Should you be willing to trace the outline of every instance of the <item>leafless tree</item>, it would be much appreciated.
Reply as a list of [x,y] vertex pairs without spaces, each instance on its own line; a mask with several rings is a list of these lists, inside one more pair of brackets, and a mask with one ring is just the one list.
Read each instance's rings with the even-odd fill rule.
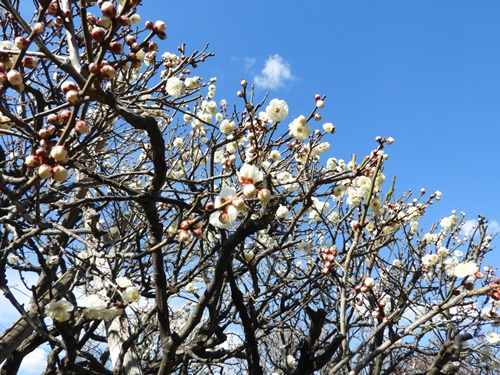
[[[311,98],[309,114],[289,120],[286,101],[255,97],[252,87],[242,80],[233,104],[216,97],[216,80],[205,80],[193,72],[213,55],[205,49],[189,52],[184,44],[172,52],[162,50],[166,35],[164,22],[141,21],[135,9],[141,0],[103,1],[70,0],[34,1],[34,16],[21,12],[20,1],[1,0],[0,95],[0,289],[19,313],[17,321],[0,335],[1,374],[16,374],[24,359],[38,347],[48,350],[45,374],[207,374],[211,373],[292,374],[414,374],[498,373],[494,347],[500,340],[494,329],[500,293],[495,268],[483,264],[492,239],[487,232],[487,220],[481,217],[471,233],[463,234],[464,217],[454,212],[426,230],[420,222],[430,204],[440,199],[440,193],[408,192],[398,198],[384,174],[385,148],[395,140],[378,137],[366,156],[346,161],[327,156],[335,127],[320,120],[326,97]],[[24,302],[22,293],[29,293],[30,302]]]

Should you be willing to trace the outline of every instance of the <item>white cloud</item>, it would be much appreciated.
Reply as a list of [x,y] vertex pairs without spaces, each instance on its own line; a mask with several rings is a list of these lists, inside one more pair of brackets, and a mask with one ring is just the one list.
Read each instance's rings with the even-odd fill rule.
[[[472,220],[466,220],[462,228],[462,234],[464,235],[468,235],[473,233],[474,229],[476,229],[478,225],[478,221],[474,219]],[[500,233],[500,224],[496,221],[492,220],[488,222],[488,226],[487,233],[493,235],[495,235]]]
[[248,71],[252,69],[256,62],[256,59],[254,58],[247,57],[245,58],[244,59],[244,67],[245,71]]
[[286,82],[292,80],[293,78],[289,65],[282,57],[277,54],[271,56],[266,60],[265,65],[261,72],[261,74],[254,77],[254,82],[257,87],[264,89],[275,89],[284,86]]

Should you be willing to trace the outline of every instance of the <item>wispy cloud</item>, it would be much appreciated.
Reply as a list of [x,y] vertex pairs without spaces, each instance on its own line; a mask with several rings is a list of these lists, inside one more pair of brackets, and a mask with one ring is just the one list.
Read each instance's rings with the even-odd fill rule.
[[246,71],[250,71],[252,69],[256,62],[256,60],[255,58],[245,57],[244,60],[244,70]]
[[285,86],[286,82],[292,80],[293,78],[290,68],[290,66],[280,55],[276,54],[271,56],[266,60],[265,65],[260,74],[254,77],[254,82],[257,87],[264,89],[274,89]]
[[[474,219],[474,220],[466,220],[462,228],[462,234],[466,235],[472,233],[474,229],[478,227],[478,221]],[[495,235],[500,233],[500,224],[496,221],[490,221],[488,222],[488,226],[487,233],[490,234]]]

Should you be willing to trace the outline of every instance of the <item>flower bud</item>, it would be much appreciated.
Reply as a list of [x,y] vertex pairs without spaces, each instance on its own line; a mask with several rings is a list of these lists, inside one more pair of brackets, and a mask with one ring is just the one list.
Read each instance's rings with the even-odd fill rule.
[[15,38],[14,42],[15,46],[19,48],[20,49],[25,49],[29,46],[30,42],[29,40],[21,36],[19,36]]
[[246,198],[250,199],[255,198],[257,194],[257,190],[254,184],[248,184],[243,187],[243,194],[244,194]]
[[114,79],[116,75],[116,71],[112,66],[108,65],[103,65],[105,66],[101,67],[100,72],[103,77],[107,79]]
[[41,165],[41,158],[35,155],[30,155],[26,157],[25,162],[26,165],[31,168],[35,168]]
[[244,200],[243,198],[239,196],[236,196],[232,198],[232,200],[231,204],[239,211],[240,211],[244,208],[245,204]]
[[117,41],[111,41],[109,45],[109,51],[114,54],[119,54],[123,53],[123,46],[121,42]]
[[373,278],[369,277],[367,277],[366,279],[365,277],[363,284],[369,288],[372,288],[375,284],[375,280]]
[[50,165],[46,164],[42,164],[39,168],[38,171],[38,175],[43,179],[48,179],[52,177],[53,171],[52,173],[52,168]]
[[100,73],[100,69],[99,64],[93,62],[89,64],[89,72],[93,74],[96,74]]
[[60,145],[52,147],[50,154],[50,155],[54,160],[59,161],[65,160],[68,156],[68,153],[66,147],[61,145]]
[[39,35],[44,33],[45,31],[45,26],[44,24],[40,22],[36,22],[33,27],[33,32]]
[[111,19],[108,17],[104,16],[97,20],[97,25],[102,27],[106,29],[108,29],[111,27],[112,23]]
[[258,191],[258,199],[264,204],[269,202],[271,198],[271,192],[267,189],[262,189]]
[[74,90],[71,90],[66,93],[66,99],[69,103],[73,104],[77,104],[78,103],[82,100],[81,96],[78,91]]
[[111,1],[104,1],[101,6],[101,10],[103,14],[104,15],[110,18],[112,18],[116,17],[116,9],[114,5]]
[[67,124],[71,116],[71,113],[73,113],[69,110],[62,110],[59,114],[59,118],[62,123]]
[[27,56],[22,59],[22,63],[25,68],[32,69],[36,68],[38,61],[34,58],[30,56]]
[[19,85],[23,83],[23,79],[21,74],[19,71],[12,69],[7,73],[7,78],[10,84],[13,85]]
[[155,31],[164,32],[166,31],[166,26],[165,22],[159,20],[155,22]]
[[66,94],[71,90],[78,91],[78,87],[74,82],[70,81],[66,81],[62,83],[61,87],[61,91],[65,94]]
[[77,120],[75,124],[75,131],[80,134],[88,134],[90,129],[89,128],[88,124],[84,121],[82,120]]
[[62,166],[55,166],[52,170],[53,173],[52,178],[57,181],[62,182],[66,181],[68,177],[68,173],[67,169]]
[[178,236],[179,241],[184,242],[185,242],[189,241],[190,237],[190,232],[188,230],[182,229],[184,230],[179,231]]
[[104,42],[106,33],[104,28],[99,27],[94,27],[92,30],[91,34],[93,39],[98,43],[102,43]]

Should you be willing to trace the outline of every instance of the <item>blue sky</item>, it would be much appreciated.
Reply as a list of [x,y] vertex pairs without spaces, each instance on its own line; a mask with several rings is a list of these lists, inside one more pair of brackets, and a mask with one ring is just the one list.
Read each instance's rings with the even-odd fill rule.
[[[186,42],[188,50],[198,49],[208,43],[216,56],[200,66],[198,74],[205,77],[218,76],[217,95],[236,103],[235,93],[241,78],[261,83],[266,62],[273,56],[275,74],[270,76],[269,84],[256,92],[263,95],[270,88],[270,98],[277,97],[287,100],[292,117],[310,111],[315,93],[327,95],[326,107],[322,111],[323,119],[335,123],[337,130],[330,151],[332,156],[347,159],[352,152],[362,156],[372,149],[374,136],[393,136],[397,142],[386,150],[391,155],[386,167],[386,176],[397,175],[397,191],[425,188],[430,192],[440,189],[444,197],[431,212],[437,217],[448,215],[452,209],[465,212],[470,220],[482,214],[494,221],[500,221],[500,205],[496,199],[499,179],[497,161],[500,157],[499,139],[500,107],[500,3],[496,1],[288,1],[259,1],[245,2],[224,0],[215,2],[198,2],[189,8],[179,2],[169,2],[162,14],[167,26],[167,48],[175,49],[179,43]],[[155,19],[157,11],[146,2],[140,12],[143,19]]]
[[[144,0],[139,12],[143,21],[161,19],[167,23],[168,40],[160,44],[161,51],[176,52],[178,44],[186,43],[188,52],[203,48],[207,42],[216,56],[200,66],[196,74],[206,78],[217,76],[217,99],[225,98],[232,103],[239,103],[235,95],[241,78],[258,83],[257,94],[262,96],[270,89],[270,99],[276,97],[286,100],[290,108],[290,118],[309,113],[314,103],[314,94],[327,95],[326,105],[322,112],[324,122],[333,122],[336,126],[336,134],[331,140],[330,156],[347,159],[355,152],[359,159],[373,148],[375,136],[392,136],[397,140],[387,151],[390,157],[385,170],[386,177],[397,175],[397,190],[401,193],[410,188],[417,191],[424,187],[430,192],[440,189],[444,197],[430,212],[430,221],[449,215],[451,210],[464,211],[471,220],[482,214],[492,220],[497,229],[500,221],[500,204],[498,200],[500,177],[497,164],[500,159],[500,37],[500,1],[429,0],[369,1],[246,1],[222,0],[214,2],[195,1],[189,2]],[[25,366],[23,374],[39,374],[43,353],[36,353]],[[500,265],[500,256],[492,253],[491,260]]]

